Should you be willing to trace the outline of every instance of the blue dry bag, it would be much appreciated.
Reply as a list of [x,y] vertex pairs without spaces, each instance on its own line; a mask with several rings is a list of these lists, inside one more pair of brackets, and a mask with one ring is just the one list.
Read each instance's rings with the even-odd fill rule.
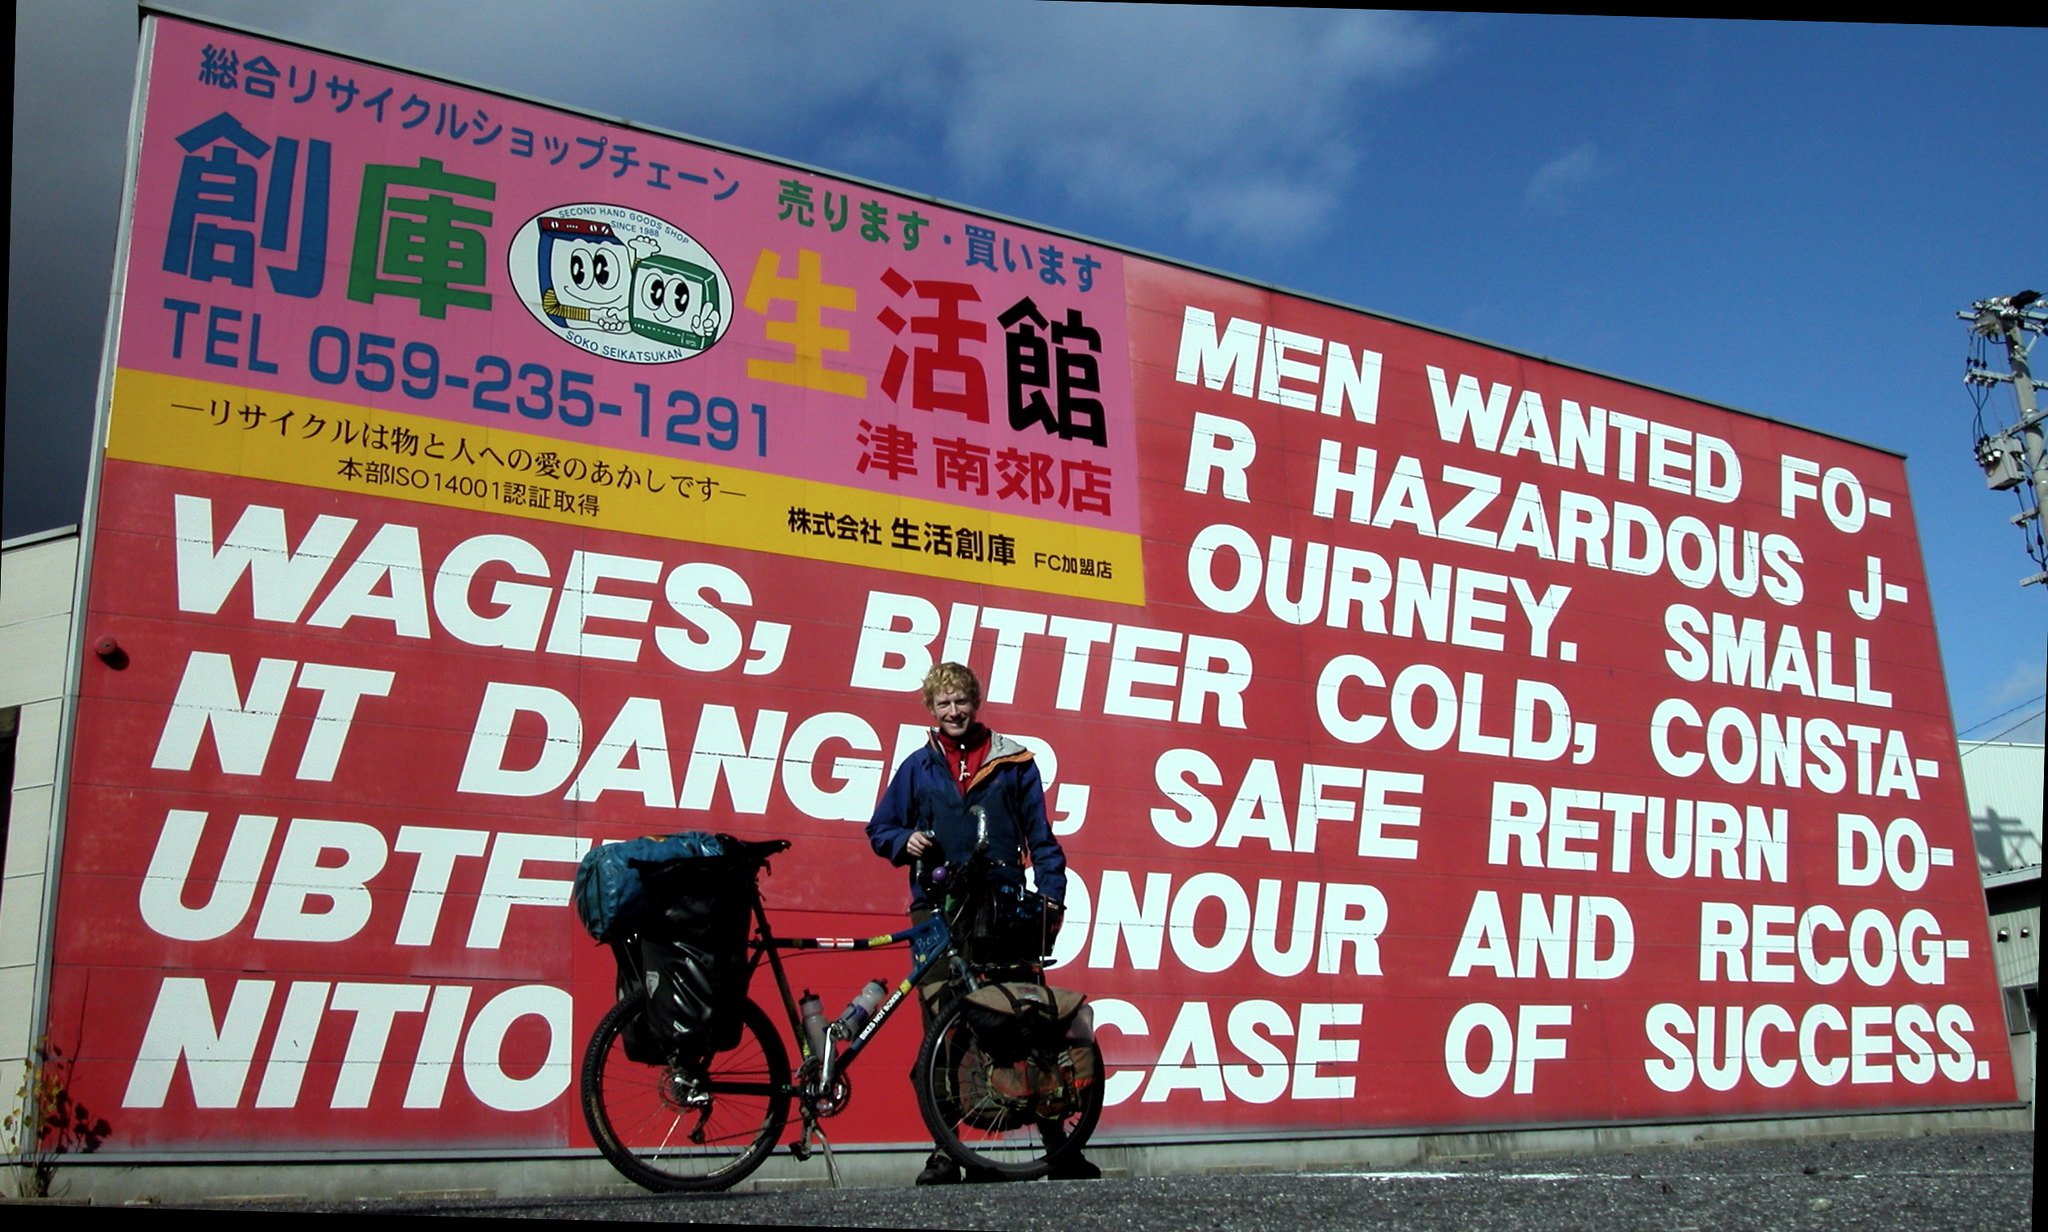
[[602,943],[615,941],[637,931],[649,907],[640,865],[660,865],[682,859],[722,857],[727,854],[725,843],[715,834],[693,831],[663,836],[652,836],[595,846],[582,858],[574,881],[573,898],[580,919],[591,936]]

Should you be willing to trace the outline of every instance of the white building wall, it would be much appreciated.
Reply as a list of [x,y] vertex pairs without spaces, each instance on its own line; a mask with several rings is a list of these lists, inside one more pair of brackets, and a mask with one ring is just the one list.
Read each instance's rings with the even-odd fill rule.
[[2039,976],[2040,883],[2044,788],[2048,786],[2048,765],[2042,743],[1983,742],[1962,744],[1959,750],[1980,865],[1989,898],[1991,939],[2004,996],[2017,1088],[2030,1104],[2035,1103],[2037,1043],[2032,1027]]
[[4,875],[0,875],[0,1069],[10,1093],[33,1044],[33,1011],[38,959],[44,945],[43,920],[60,739],[63,722],[79,539],[74,528],[11,541],[0,548],[0,714],[13,716],[14,754],[7,812]]
[[2044,746],[2038,743],[1966,742],[1960,746],[1962,770],[1976,838],[1980,870],[1987,876],[2041,865],[2044,781]]

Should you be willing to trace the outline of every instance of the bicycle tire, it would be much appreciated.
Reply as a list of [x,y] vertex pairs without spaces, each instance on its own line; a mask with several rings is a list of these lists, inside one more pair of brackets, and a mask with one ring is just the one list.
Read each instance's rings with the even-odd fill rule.
[[938,1020],[921,1045],[915,1072],[915,1086],[921,1113],[939,1148],[965,1168],[1020,1181],[1045,1176],[1064,1156],[1082,1151],[1102,1113],[1104,1069],[1100,1049],[1092,1042],[1045,1049],[1015,1065],[996,1065],[982,1049],[958,1004]]
[[647,1014],[644,995],[636,994],[616,1004],[599,1023],[586,1049],[580,1081],[581,1104],[592,1138],[607,1160],[625,1177],[653,1191],[708,1191],[728,1188],[753,1172],[778,1145],[788,1118],[792,1094],[786,1050],[766,1011],[750,1000],[743,1006],[739,1044],[712,1056],[704,1080],[693,1088],[689,1077],[674,1065],[644,1064],[626,1057],[624,1035],[628,1025]]

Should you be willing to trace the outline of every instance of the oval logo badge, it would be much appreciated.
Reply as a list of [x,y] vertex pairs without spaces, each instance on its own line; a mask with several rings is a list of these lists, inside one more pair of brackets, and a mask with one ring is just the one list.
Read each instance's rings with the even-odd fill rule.
[[688,359],[712,347],[724,334],[731,317],[731,287],[723,271],[710,252],[681,229],[664,220],[626,207],[593,202],[559,206],[529,219],[514,236],[509,251],[509,273],[519,299],[542,325],[571,345],[602,358],[642,364],[662,364]]

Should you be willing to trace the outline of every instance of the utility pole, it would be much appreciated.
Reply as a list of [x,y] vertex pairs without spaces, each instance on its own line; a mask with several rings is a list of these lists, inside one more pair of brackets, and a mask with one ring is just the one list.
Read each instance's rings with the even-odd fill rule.
[[[1970,324],[1971,346],[1964,379],[1977,405],[1975,456],[1992,490],[2017,490],[2021,511],[2010,520],[2024,532],[2027,550],[2040,571],[2021,580],[2021,585],[2048,583],[2048,545],[2043,542],[2042,509],[2048,502],[2048,463],[2044,463],[2044,434],[2039,383],[2031,375],[2028,352],[2048,327],[2048,308],[2041,307],[2042,293],[2030,290],[2013,295],[1980,300],[1956,315]],[[2014,389],[2020,415],[2014,426],[1987,431],[1983,417],[1991,389],[2006,383]],[[2001,345],[2005,355],[2005,371],[1990,366],[1992,343]]]
[[[2021,580],[2021,586],[2048,582],[2048,546],[2043,543],[2043,508],[2048,505],[2048,465],[2044,465],[2043,413],[2040,406],[2040,387],[2031,374],[2028,352],[2048,327],[2048,309],[2040,308],[2041,292],[2029,290],[2014,295],[1977,301],[1957,316],[1970,323],[1970,351],[1964,379],[1977,406],[1975,457],[1993,490],[2017,489],[2021,511],[2010,520],[2023,531],[2028,552],[2041,571]],[[1987,433],[1983,413],[1991,392],[1999,383],[2013,386],[2020,416],[2012,427]],[[2033,1089],[2028,1092],[2030,1128],[2034,1123],[2038,1107],[2038,1079],[2042,1063],[2041,1034],[2034,1019],[2041,997],[2041,972],[2037,958],[2033,1004],[2029,1008],[2027,1025],[2034,1037]],[[1998,372],[1988,363],[1992,340],[2004,345],[2007,371]],[[2035,1207],[2039,1208],[2040,1184],[2038,1172],[2035,1179]],[[2035,903],[2039,904],[2039,880],[2035,880]]]

